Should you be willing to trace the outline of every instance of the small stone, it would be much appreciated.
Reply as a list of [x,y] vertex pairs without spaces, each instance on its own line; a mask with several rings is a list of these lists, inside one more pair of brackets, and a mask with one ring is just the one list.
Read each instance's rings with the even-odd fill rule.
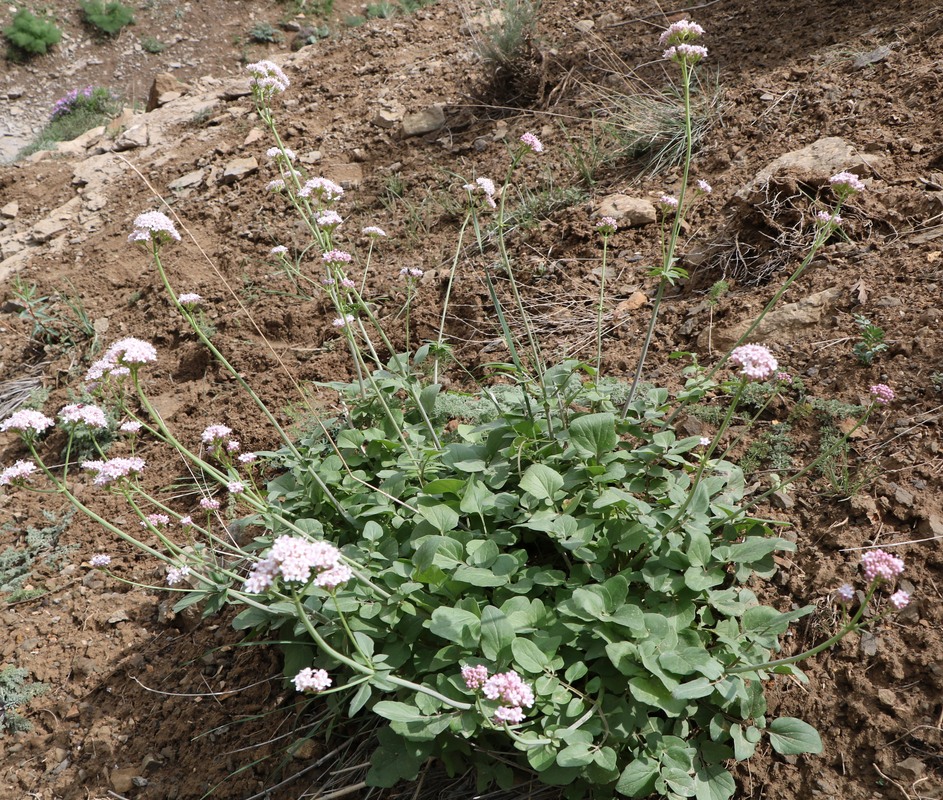
[[894,499],[900,504],[909,508],[913,506],[915,501],[915,497],[913,494],[902,487],[898,486],[895,490],[894,495]]
[[773,507],[783,510],[791,510],[795,505],[795,499],[781,491],[775,491],[770,497]]
[[405,115],[402,120],[402,129],[404,137],[411,137],[430,133],[441,129],[445,124],[446,120],[443,105],[436,104],[414,113]]
[[146,107],[146,111],[150,112],[173,99],[180,97],[184,88],[174,75],[166,72],[156,74],[154,79],[150,88]]
[[129,127],[121,132],[115,141],[114,149],[119,152],[147,146],[149,140],[148,125],[142,122]]
[[19,212],[19,205],[18,201],[11,201],[0,208],[0,216],[9,219],[15,219]]
[[859,641],[859,647],[861,654],[867,657],[874,657],[878,651],[878,642],[875,636],[870,631],[861,631]]
[[896,709],[898,704],[896,696],[892,690],[884,688],[878,690],[876,695],[879,705],[886,710],[892,710]]
[[345,190],[357,189],[363,184],[363,171],[361,165],[356,163],[351,163],[347,164],[337,164],[324,168],[325,176],[339,184]]
[[259,166],[257,160],[253,157],[235,159],[227,164],[221,180],[222,184],[233,184],[258,171]]
[[384,107],[377,111],[371,121],[374,126],[386,129],[391,129],[405,117],[405,109],[399,105],[391,107]]
[[130,618],[127,613],[125,609],[117,609],[107,620],[108,623],[114,625],[120,622],[124,621],[128,621]]
[[924,536],[943,536],[943,518],[939,515],[931,513],[920,519],[917,526],[917,532]]
[[301,739],[293,749],[291,754],[294,759],[304,761],[311,761],[316,754],[317,748],[314,742],[310,739]]
[[199,169],[186,174],[168,184],[168,188],[172,191],[178,191],[189,188],[196,187],[202,184],[205,174],[204,169]]
[[127,793],[135,786],[134,779],[140,777],[137,768],[125,768],[121,769],[115,769],[111,771],[110,778],[110,782],[114,790],[120,794]]
[[614,318],[617,320],[645,306],[649,301],[648,295],[641,291],[635,291],[629,298],[618,303],[613,312]]
[[584,33],[588,33],[593,30],[595,26],[595,22],[590,19],[583,19],[574,23],[574,27],[578,30]]
[[30,231],[30,238],[32,242],[39,244],[47,242],[67,229],[69,224],[69,220],[60,218],[55,219],[51,218],[47,218],[34,225]]
[[264,131],[257,127],[253,127],[249,132],[243,142],[243,146],[248,146],[253,144],[262,139],[265,135]]
[[308,151],[299,156],[299,161],[303,164],[318,164],[322,159],[322,153],[318,150],[311,150],[313,151]]

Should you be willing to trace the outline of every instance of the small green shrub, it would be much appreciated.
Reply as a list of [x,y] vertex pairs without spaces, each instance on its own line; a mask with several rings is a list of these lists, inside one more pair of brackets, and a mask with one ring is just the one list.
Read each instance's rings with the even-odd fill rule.
[[268,23],[257,23],[252,27],[248,33],[249,40],[255,43],[280,43],[283,39],[283,34],[276,28]]
[[56,102],[49,121],[39,133],[34,141],[19,153],[20,158],[43,149],[54,149],[56,144],[61,141],[69,141],[76,138],[92,128],[103,124],[116,114],[121,106],[120,102],[107,88],[88,86],[81,90],[73,90]]
[[12,57],[27,57],[39,54],[45,54],[49,47],[59,42],[61,38],[61,30],[49,19],[38,17],[26,9],[20,9],[15,15],[11,25],[4,29],[3,34],[10,45]]
[[166,45],[158,39],[149,35],[141,40],[141,46],[144,51],[151,54],[157,54],[166,49]]
[[885,340],[885,331],[863,315],[857,313],[853,318],[860,331],[860,340],[853,346],[852,351],[861,364],[869,366],[873,363],[875,356],[887,350],[888,346]]
[[0,670],[0,708],[4,712],[0,716],[0,732],[15,732],[29,730],[32,726],[26,719],[16,712],[16,708],[25,704],[35,697],[45,693],[49,687],[45,684],[26,681],[30,673],[26,669],[9,666]]
[[124,5],[118,0],[106,3],[101,0],[81,0],[80,5],[84,16],[85,22],[102,33],[109,36],[115,36],[125,27],[134,23],[133,10],[129,7]]

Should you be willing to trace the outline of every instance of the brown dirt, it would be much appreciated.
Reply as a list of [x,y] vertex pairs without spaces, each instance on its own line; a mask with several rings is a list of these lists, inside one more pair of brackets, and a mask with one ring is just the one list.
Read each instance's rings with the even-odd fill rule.
[[[816,604],[819,610],[785,645],[792,653],[824,639],[837,623],[827,592],[852,576],[862,546],[900,542],[917,599],[910,609],[866,638],[853,636],[807,664],[809,685],[781,681],[770,687],[771,713],[803,717],[821,730],[826,751],[819,757],[780,757],[767,750],[736,771],[741,799],[943,798],[943,643],[940,586],[943,490],[938,373],[943,373],[940,319],[943,153],[939,140],[943,12],[917,0],[889,4],[721,0],[694,12],[709,33],[710,66],[724,92],[722,123],[711,128],[694,168],[715,187],[691,221],[688,263],[693,279],[668,297],[655,340],[648,379],[677,380],[676,350],[698,351],[710,363],[697,335],[712,322],[719,331],[757,312],[788,271],[758,283],[744,272],[712,313],[702,291],[722,276],[718,256],[733,239],[749,240],[758,221],[730,198],[771,160],[825,136],[843,136],[863,152],[883,157],[866,193],[848,209],[849,240],[831,243],[787,296],[794,301],[836,287],[838,299],[818,321],[775,346],[782,367],[802,377],[812,396],[859,403],[872,382],[894,385],[899,399],[854,439],[855,470],[876,467],[874,477],[847,500],[817,479],[791,495],[794,504],[766,512],[791,523],[799,545],[765,593],[779,606]],[[7,633],[0,646],[0,664],[24,667],[51,689],[24,709],[34,731],[0,738],[0,797],[70,799],[115,797],[115,770],[134,769],[148,784],[125,791],[133,798],[197,798],[220,782],[216,798],[248,798],[304,769],[323,749],[317,740],[283,760],[284,736],[299,719],[272,650],[241,645],[225,613],[198,626],[167,612],[162,569],[78,516],[61,537],[72,549],[64,566],[38,566],[29,581],[47,594],[0,610]],[[587,82],[606,83],[616,56],[658,87],[664,83],[654,41],[666,19],[648,2],[615,12],[605,2],[544,0],[532,108],[510,111],[475,104],[485,82],[459,9],[444,2],[410,16],[354,28],[305,51],[290,74],[294,86],[277,109],[286,144],[299,153],[321,150],[324,174],[363,177],[345,199],[346,231],[377,223],[393,235],[380,247],[368,290],[383,314],[393,317],[403,301],[397,274],[402,264],[425,268],[415,333],[430,336],[456,234],[447,201],[464,177],[502,174],[508,150],[495,131],[541,133],[548,150],[524,178],[534,186],[549,172],[557,186],[577,185],[560,120],[570,136],[589,138]],[[311,383],[344,377],[348,369],[325,302],[289,300],[266,252],[275,244],[297,245],[303,238],[263,186],[271,176],[264,167],[255,176],[178,195],[174,208],[195,238],[165,251],[174,286],[207,298],[219,345],[286,424],[303,404],[296,383],[325,405],[333,400]],[[128,169],[90,229],[35,251],[20,274],[49,292],[71,284],[108,341],[125,334],[152,340],[162,356],[148,381],[159,408],[182,438],[193,440],[210,421],[227,421],[249,449],[273,447],[276,440],[238,388],[204,357],[163,296],[144,256],[125,241],[134,215],[155,205],[147,186]],[[588,355],[600,249],[592,230],[591,202],[554,212],[513,239],[528,297],[552,351]],[[221,169],[236,156],[263,156],[267,139],[243,145],[256,123],[245,98],[230,101],[212,124],[185,124],[158,160],[137,165],[157,190],[196,168]],[[30,325],[8,309],[0,318],[0,380],[16,379],[37,364],[54,409],[76,389],[85,366],[83,350],[44,350],[29,340]],[[72,160],[49,158],[0,170],[0,205],[18,200],[17,226],[27,225],[74,196]],[[231,32],[246,30],[255,3],[205,3],[189,9],[196,64],[183,77],[237,69]],[[451,330],[470,369],[492,358],[486,346],[497,338],[478,262],[463,261]],[[617,233],[611,306],[653,288],[643,268],[658,257],[652,226]],[[445,130],[406,140],[370,124],[383,94],[412,110],[440,101],[449,106]],[[631,375],[648,308],[614,317],[603,364],[608,375]],[[23,545],[23,529],[59,503],[20,492],[0,495],[0,514],[14,525],[0,532],[0,547]],[[851,355],[857,312],[886,329],[891,348],[866,368]],[[155,488],[186,476],[183,468],[158,447],[144,445]],[[145,87],[155,66],[112,53],[100,59]],[[83,565],[94,553],[108,551],[129,585],[103,579]],[[811,420],[797,428],[796,465],[815,455],[819,438]],[[312,773],[271,792],[273,800],[317,793]],[[91,65],[55,86],[56,94],[110,77]],[[624,171],[600,173],[593,199],[631,186]],[[673,171],[630,187],[641,195],[669,192],[679,176]],[[1,435],[0,460],[5,466],[24,454],[14,438]],[[406,201],[384,205],[393,174],[400,177]],[[31,74],[6,64],[8,83],[32,81]],[[857,68],[854,59],[884,47],[884,58]],[[581,19],[597,20],[590,34],[573,26]],[[783,260],[786,271],[802,258],[798,248]],[[119,525],[125,510],[101,506]]]

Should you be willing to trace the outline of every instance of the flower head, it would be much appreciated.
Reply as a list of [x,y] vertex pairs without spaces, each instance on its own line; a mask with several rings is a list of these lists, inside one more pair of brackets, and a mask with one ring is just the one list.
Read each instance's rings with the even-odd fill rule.
[[495,700],[499,699],[509,706],[530,707],[534,704],[534,697],[532,689],[524,683],[516,671],[511,670],[505,673],[499,673],[492,676],[485,681],[482,688],[483,693],[488,699]]
[[663,208],[665,210],[672,210],[678,208],[678,198],[668,195],[662,195],[659,199],[659,203]]
[[126,433],[135,434],[139,433],[142,427],[142,423],[135,421],[126,421],[119,426],[119,431]]
[[305,538],[282,535],[275,540],[266,558],[256,563],[245,581],[245,590],[252,593],[259,593],[271,586],[277,576],[286,581],[306,584],[313,576],[315,585],[331,590],[352,578],[353,574],[349,567],[341,561],[340,552],[332,544],[322,541],[311,541]]
[[387,236],[386,232],[382,229],[376,226],[367,226],[362,229],[361,233],[368,236],[373,237],[385,237]]
[[95,554],[90,560],[90,566],[97,568],[107,567],[111,562],[111,557],[106,554]]
[[190,574],[190,570],[189,566],[185,565],[178,568],[176,567],[172,567],[167,570],[166,581],[169,586],[174,586],[182,581]]
[[119,457],[104,461],[87,461],[82,463],[81,468],[96,472],[93,484],[103,486],[139,474],[145,467],[145,461],[138,457]]
[[227,489],[229,493],[235,495],[243,493],[245,490],[245,485],[240,481],[232,481],[227,483]]
[[153,513],[146,516],[140,523],[142,527],[155,527],[155,528],[168,525],[170,520],[168,515],[161,513]]
[[858,192],[864,191],[866,187],[857,175],[851,172],[843,171],[829,178],[829,182],[836,195],[843,198]]
[[613,217],[607,216],[603,216],[596,224],[596,229],[605,236],[613,235],[618,229],[617,221]]
[[889,601],[894,608],[899,611],[908,606],[910,602],[911,596],[907,591],[899,590],[890,596]]
[[269,251],[271,255],[282,255],[287,254],[288,250],[287,246],[279,245],[274,247]]
[[516,724],[523,722],[525,715],[521,707],[514,706],[499,706],[494,713],[494,719],[497,723]]
[[336,211],[328,209],[330,210],[324,210],[318,213],[315,219],[318,226],[331,229],[335,228],[343,222],[341,217]]
[[870,387],[869,392],[874,398],[874,402],[875,402],[881,405],[887,405],[895,399],[895,391],[885,384],[877,384]]
[[192,517],[189,515],[185,515],[179,519],[179,523],[181,527],[185,528],[192,527],[193,523]]
[[822,227],[827,227],[835,228],[841,225],[843,219],[840,215],[821,210],[815,213],[815,220],[816,224]]
[[116,378],[127,375],[142,365],[155,362],[157,358],[157,352],[153,345],[143,340],[129,337],[113,343],[99,360],[93,363],[85,375],[85,381],[96,381],[108,377]]
[[193,308],[203,304],[203,298],[198,293],[182,293],[177,298],[179,304],[188,308]]
[[257,460],[257,454],[253,452],[246,452],[248,453],[243,453],[238,456],[238,461],[243,464],[251,464]]
[[129,242],[135,242],[154,243],[159,245],[171,240],[180,241],[181,238],[171,219],[161,212],[153,211],[140,214],[135,219],[133,225],[133,231],[129,236]]
[[706,194],[711,194],[713,190],[712,186],[705,180],[699,178],[696,183],[698,190]]
[[13,485],[21,485],[27,481],[37,469],[35,464],[31,461],[27,460],[17,460],[14,465],[3,470],[0,474],[0,486]]
[[493,209],[497,207],[495,200],[496,190],[494,182],[489,178],[481,176],[475,179],[474,183],[465,184],[463,188],[472,195],[480,192],[484,197],[486,204]]
[[327,672],[322,669],[313,670],[312,668],[304,668],[292,679],[296,689],[299,692],[311,691],[316,692],[324,691],[332,685],[332,681]]
[[279,192],[283,191],[286,187],[285,181],[279,178],[268,182],[265,187],[266,191],[271,192]]
[[852,602],[855,596],[855,589],[849,584],[844,584],[836,590],[835,595],[839,602],[846,605]]
[[294,151],[287,147],[282,148],[274,146],[266,150],[266,154],[269,158],[277,161],[282,160],[289,162],[293,161],[296,157]]
[[352,257],[350,253],[337,249],[333,249],[322,254],[322,261],[327,264],[335,264],[348,263],[352,262]]
[[0,424],[0,432],[11,430],[20,432],[24,436],[31,438],[41,434],[50,427],[54,425],[54,420],[38,411],[30,409],[22,409],[13,413]]
[[222,424],[212,424],[204,429],[201,435],[201,441],[205,444],[215,446],[224,445],[232,433],[232,429]]
[[521,143],[532,152],[536,154],[542,153],[544,149],[542,142],[532,133],[528,132],[523,134],[520,138]]
[[108,428],[108,422],[104,411],[96,405],[77,403],[64,406],[59,413],[60,419],[66,424],[71,426],[82,424],[90,428],[103,429]]
[[261,60],[261,61],[247,65],[246,69],[251,75],[250,85],[254,94],[260,99],[267,99],[288,89],[290,82],[281,68],[269,60]]
[[709,447],[712,441],[711,437],[703,436],[699,438],[699,446],[704,447]]
[[302,187],[298,192],[299,196],[307,198],[313,195],[317,199],[323,202],[331,202],[341,197],[344,193],[343,188],[336,183],[328,179],[321,177],[316,177],[306,181]]
[[731,363],[742,368],[742,375],[751,380],[766,380],[776,372],[778,365],[777,361],[768,348],[761,345],[749,344],[736,348],[731,352],[730,359]]
[[461,670],[461,676],[469,690],[475,691],[483,687],[489,676],[489,672],[487,668],[481,664],[477,666],[463,666]]
[[708,56],[708,49],[699,45],[693,45],[685,43],[681,43],[667,48],[663,53],[663,58],[678,63],[695,64]]
[[698,24],[689,20],[681,20],[671,24],[660,36],[659,41],[660,46],[674,45],[695,40],[704,34],[704,29]]
[[201,509],[208,511],[217,511],[220,507],[220,502],[214,498],[210,497],[204,497],[198,502]]
[[881,549],[874,549],[866,552],[861,558],[861,562],[866,580],[870,582],[877,580],[891,581],[904,571],[904,563],[902,559],[892,555]]
[[333,327],[340,329],[346,327],[354,322],[355,318],[353,314],[347,314],[342,318],[335,318],[332,322]]

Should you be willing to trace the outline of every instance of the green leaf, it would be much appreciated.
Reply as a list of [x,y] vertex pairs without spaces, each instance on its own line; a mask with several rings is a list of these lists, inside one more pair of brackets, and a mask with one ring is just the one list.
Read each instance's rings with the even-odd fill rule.
[[373,710],[376,714],[391,721],[402,722],[418,721],[424,718],[422,714],[416,706],[398,701],[379,701],[374,705]]
[[644,798],[651,794],[654,790],[655,781],[659,772],[659,763],[648,756],[642,756],[630,762],[622,773],[616,786],[616,791],[623,795],[633,798]]
[[696,699],[709,696],[714,690],[713,684],[704,677],[700,677],[682,684],[673,690],[672,697],[678,700]]
[[806,753],[820,754],[823,749],[822,741],[817,731],[810,724],[795,718],[784,717],[774,720],[769,726],[768,731],[771,745],[776,752],[785,755],[794,755]]
[[590,745],[585,743],[578,743],[567,746],[558,752],[556,759],[557,764],[562,767],[581,767],[594,762],[594,755]]
[[433,498],[427,497],[420,497],[417,501],[416,505],[418,513],[441,533],[445,533],[456,528],[460,518],[458,513],[447,505]]
[[362,683],[351,700],[348,713],[350,717],[355,716],[360,709],[369,701],[372,693],[372,686],[368,683]]
[[610,413],[597,413],[580,416],[571,422],[569,430],[571,442],[580,454],[585,457],[593,457],[598,461],[603,455],[612,451],[618,445],[618,437],[615,430],[616,420],[615,415]]
[[530,674],[542,674],[550,664],[548,657],[538,646],[528,639],[517,637],[511,641],[511,651],[514,662],[523,671]]
[[727,546],[716,547],[713,554],[721,560],[736,563],[753,563],[776,551],[791,551],[795,549],[795,544],[777,537],[770,538],[758,537],[752,537],[742,542]]
[[441,388],[440,384],[431,384],[423,388],[420,394],[419,402],[426,415],[430,417],[434,415],[435,409],[435,399]]
[[515,637],[515,632],[507,617],[500,609],[490,605],[483,608],[480,622],[481,630],[480,644],[482,652],[486,658],[496,661],[502,649],[511,644]]
[[455,580],[467,583],[477,587],[495,587],[505,585],[509,582],[509,578],[505,575],[497,575],[493,570],[477,567],[463,566],[458,567],[454,572],[453,576]]
[[556,492],[560,490],[564,483],[563,477],[555,470],[542,464],[532,464],[525,472],[520,481],[520,488],[538,499],[553,500]]
[[461,609],[440,606],[434,610],[430,622],[426,624],[432,633],[442,638],[468,649],[477,648],[481,634],[479,618],[471,612]]
[[734,794],[736,790],[736,785],[733,778],[721,762],[698,766],[695,775],[695,794],[696,800],[729,800]]
[[444,478],[431,481],[423,486],[423,493],[426,495],[435,495],[452,494],[458,496],[465,485],[465,481],[460,479],[450,478]]
[[743,727],[739,724],[733,724],[730,728],[730,733],[734,743],[734,755],[737,760],[742,761],[751,758],[755,752],[756,747],[756,743],[748,740],[744,734]]

